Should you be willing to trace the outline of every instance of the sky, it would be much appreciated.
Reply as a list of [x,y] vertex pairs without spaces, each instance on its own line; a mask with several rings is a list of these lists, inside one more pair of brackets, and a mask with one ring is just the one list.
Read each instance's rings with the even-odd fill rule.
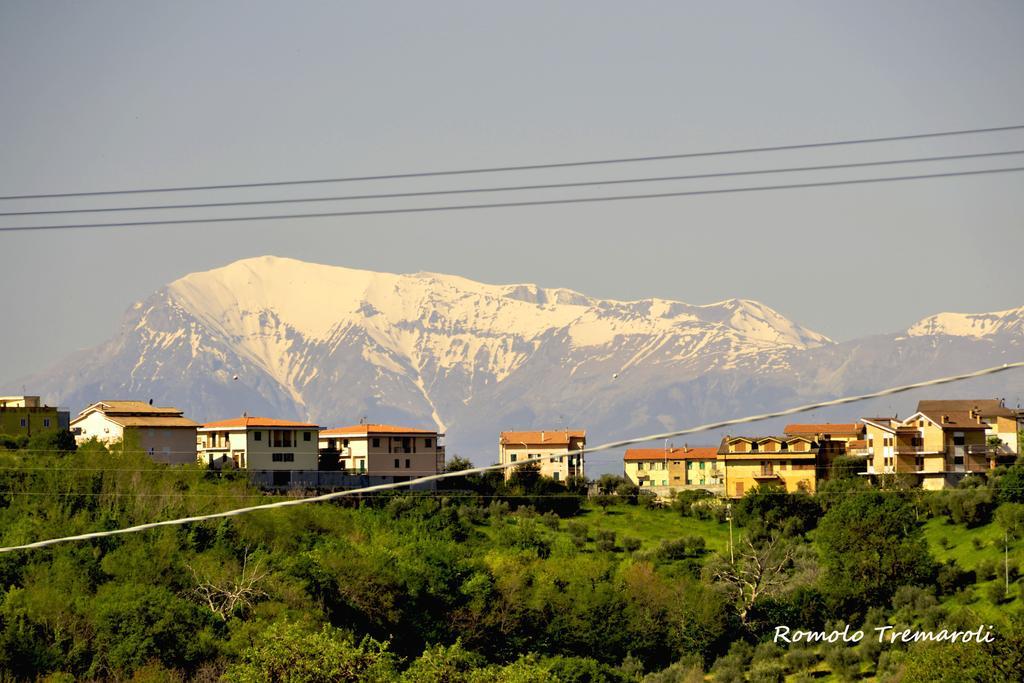
[[[1024,4],[1017,2],[736,2],[732,3],[480,2],[0,2],[0,196],[319,178],[670,154],[1024,124]],[[379,271],[451,273],[491,283],[533,282],[613,299],[668,298],[699,304],[735,297],[755,299],[836,340],[897,331],[937,311],[993,311],[1024,305],[1024,172],[891,183],[587,204],[415,214],[68,231],[0,232],[0,388],[67,355],[112,337],[127,307],[180,276],[264,253]],[[685,174],[1022,149],[1024,131],[835,148],[544,171],[244,190],[0,201],[2,212],[390,192]],[[529,198],[704,189],[1023,165],[1021,156],[947,163],[535,192]],[[458,197],[305,204],[312,212],[527,199],[525,192]],[[173,214],[154,211],[0,218],[0,226],[153,219]],[[174,216],[223,216],[294,211],[289,206],[178,211]]]

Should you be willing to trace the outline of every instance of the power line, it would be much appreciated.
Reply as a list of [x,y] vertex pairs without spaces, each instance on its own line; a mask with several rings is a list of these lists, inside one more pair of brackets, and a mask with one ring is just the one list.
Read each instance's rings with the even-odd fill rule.
[[[472,468],[456,472],[449,472],[397,482],[341,491],[305,498],[290,499],[207,514],[141,524],[129,527],[49,539],[32,543],[0,548],[0,553],[39,548],[62,543],[138,532],[159,527],[180,525],[311,503],[328,501],[352,495],[403,488],[438,480],[507,469],[531,462],[540,462],[549,456],[539,456],[516,462]],[[663,440],[689,434],[718,429],[733,425],[786,416],[833,406],[900,393],[924,387],[939,385],[989,375],[1024,366],[1024,362],[1014,362],[967,373],[898,386],[870,393],[840,398],[757,415],[720,421],[680,430],[614,441],[588,448],[567,452],[561,455],[572,456],[620,448],[638,443]]]
[[153,226],[220,223],[254,221],[406,214],[469,210],[577,204],[738,193],[825,187],[981,175],[1023,171],[1024,167],[1003,168],[898,176],[815,182],[686,191],[525,201],[364,210],[203,218],[51,225],[33,226],[10,226],[0,227],[0,232],[7,232]]
[[249,188],[385,180],[532,170],[589,166],[708,157],[752,153],[820,148],[954,136],[1008,131],[1024,129],[1023,125],[1015,125],[868,138],[731,149],[701,152],[695,152],[577,161],[498,166],[451,170],[438,170],[329,178],[241,183],[162,187],[96,191],[14,195],[0,196],[0,200],[56,198],[171,192]]
[[739,171],[618,179],[522,185],[481,187],[457,189],[296,198],[133,206],[0,212],[0,216],[23,216],[184,209],[212,208],[321,202],[403,198],[514,191],[558,189],[597,186],[703,179],[825,170],[832,170],[995,157],[1024,154],[1024,149],[1013,150],[899,159]]

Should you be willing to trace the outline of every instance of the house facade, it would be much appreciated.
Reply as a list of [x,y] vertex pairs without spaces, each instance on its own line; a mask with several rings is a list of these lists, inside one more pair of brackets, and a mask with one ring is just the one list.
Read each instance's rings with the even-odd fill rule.
[[817,487],[817,473],[818,445],[814,440],[805,436],[764,436],[758,437],[726,436],[722,441],[717,452],[718,466],[722,473],[722,483],[726,497],[741,497],[755,486],[764,485],[782,486],[787,492],[815,492]]
[[394,482],[435,474],[443,471],[445,460],[445,447],[439,442],[445,435],[434,430],[379,424],[361,424],[321,431],[318,444],[321,469],[343,471],[355,474],[388,477]]
[[717,447],[692,447],[685,446],[681,448],[672,447],[659,449],[627,449],[624,455],[624,475],[634,484],[641,488],[655,490],[659,495],[666,494],[672,489],[701,488],[712,490],[719,488],[721,483],[721,473],[717,466]]
[[18,395],[20,396],[0,396],[0,434],[15,437],[23,436],[30,437],[43,433],[69,428],[69,412],[43,404],[39,396]]
[[[319,427],[315,424],[271,418],[244,416],[205,424],[198,428],[198,461],[202,464],[217,468],[233,468],[272,471],[282,473],[294,470],[318,470],[318,441]],[[282,474],[274,477],[274,485],[289,484],[290,478]]]
[[868,469],[866,474],[870,476],[892,474],[912,475],[924,489],[937,490],[953,486],[969,472],[981,473],[995,466],[997,459],[997,448],[987,445],[987,438],[991,425],[983,421],[979,410],[973,407],[967,410],[952,410],[947,406],[925,405],[925,410],[921,410],[903,420],[892,418],[865,418],[861,421],[866,425],[868,454]]
[[[541,475],[564,482],[573,477],[585,477],[585,453],[576,451],[584,451],[586,444],[586,430],[563,430],[519,431],[501,432],[499,438],[499,463],[511,465],[532,458],[543,457],[538,463]],[[507,480],[515,468],[509,467],[504,470],[504,475]]]
[[168,464],[183,464],[195,462],[196,456],[196,435],[199,424],[183,416],[183,411],[173,407],[159,407],[140,401],[101,401],[86,407],[69,425],[77,443],[81,444],[94,438],[106,444],[119,442],[147,453],[153,460]]
[[997,459],[1011,463],[1021,450],[1017,435],[1024,426],[1022,411],[1007,408],[1001,399],[968,399],[966,400],[923,400],[918,403],[917,412],[933,414],[961,413],[975,411],[980,417],[981,421],[990,426],[986,430],[986,445],[991,440],[997,439],[1001,443],[994,445],[993,454]]

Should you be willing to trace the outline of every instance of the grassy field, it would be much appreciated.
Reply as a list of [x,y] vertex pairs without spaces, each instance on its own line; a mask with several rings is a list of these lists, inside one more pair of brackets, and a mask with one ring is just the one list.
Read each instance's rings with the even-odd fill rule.
[[[972,610],[984,618],[991,620],[1024,606],[1024,583],[1011,579],[1007,599],[999,605],[993,604],[988,597],[988,591],[993,584],[1004,582],[1004,539],[1002,530],[994,523],[972,528],[963,525],[949,524],[943,519],[930,519],[923,528],[933,556],[939,561],[954,560],[964,569],[977,571],[982,564],[994,565],[996,577],[976,583],[973,590],[968,590],[945,601],[949,608],[965,607]],[[1024,565],[1024,542],[1010,540],[1008,547],[1008,556],[1011,567]]]
[[614,531],[619,539],[623,537],[632,537],[641,540],[641,550],[655,550],[662,540],[672,540],[688,536],[699,536],[704,538],[708,551],[725,551],[728,546],[728,525],[714,521],[683,517],[677,511],[662,509],[647,509],[638,505],[621,505],[611,506],[604,512],[597,506],[587,505],[578,520],[588,525],[591,537],[598,531]]

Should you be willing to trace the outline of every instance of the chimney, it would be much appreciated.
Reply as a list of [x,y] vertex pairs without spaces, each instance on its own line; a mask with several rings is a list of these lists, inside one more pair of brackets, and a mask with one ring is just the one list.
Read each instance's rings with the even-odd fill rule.
[[950,420],[949,416],[945,414],[941,416],[941,420],[942,424],[947,424],[951,421]]

